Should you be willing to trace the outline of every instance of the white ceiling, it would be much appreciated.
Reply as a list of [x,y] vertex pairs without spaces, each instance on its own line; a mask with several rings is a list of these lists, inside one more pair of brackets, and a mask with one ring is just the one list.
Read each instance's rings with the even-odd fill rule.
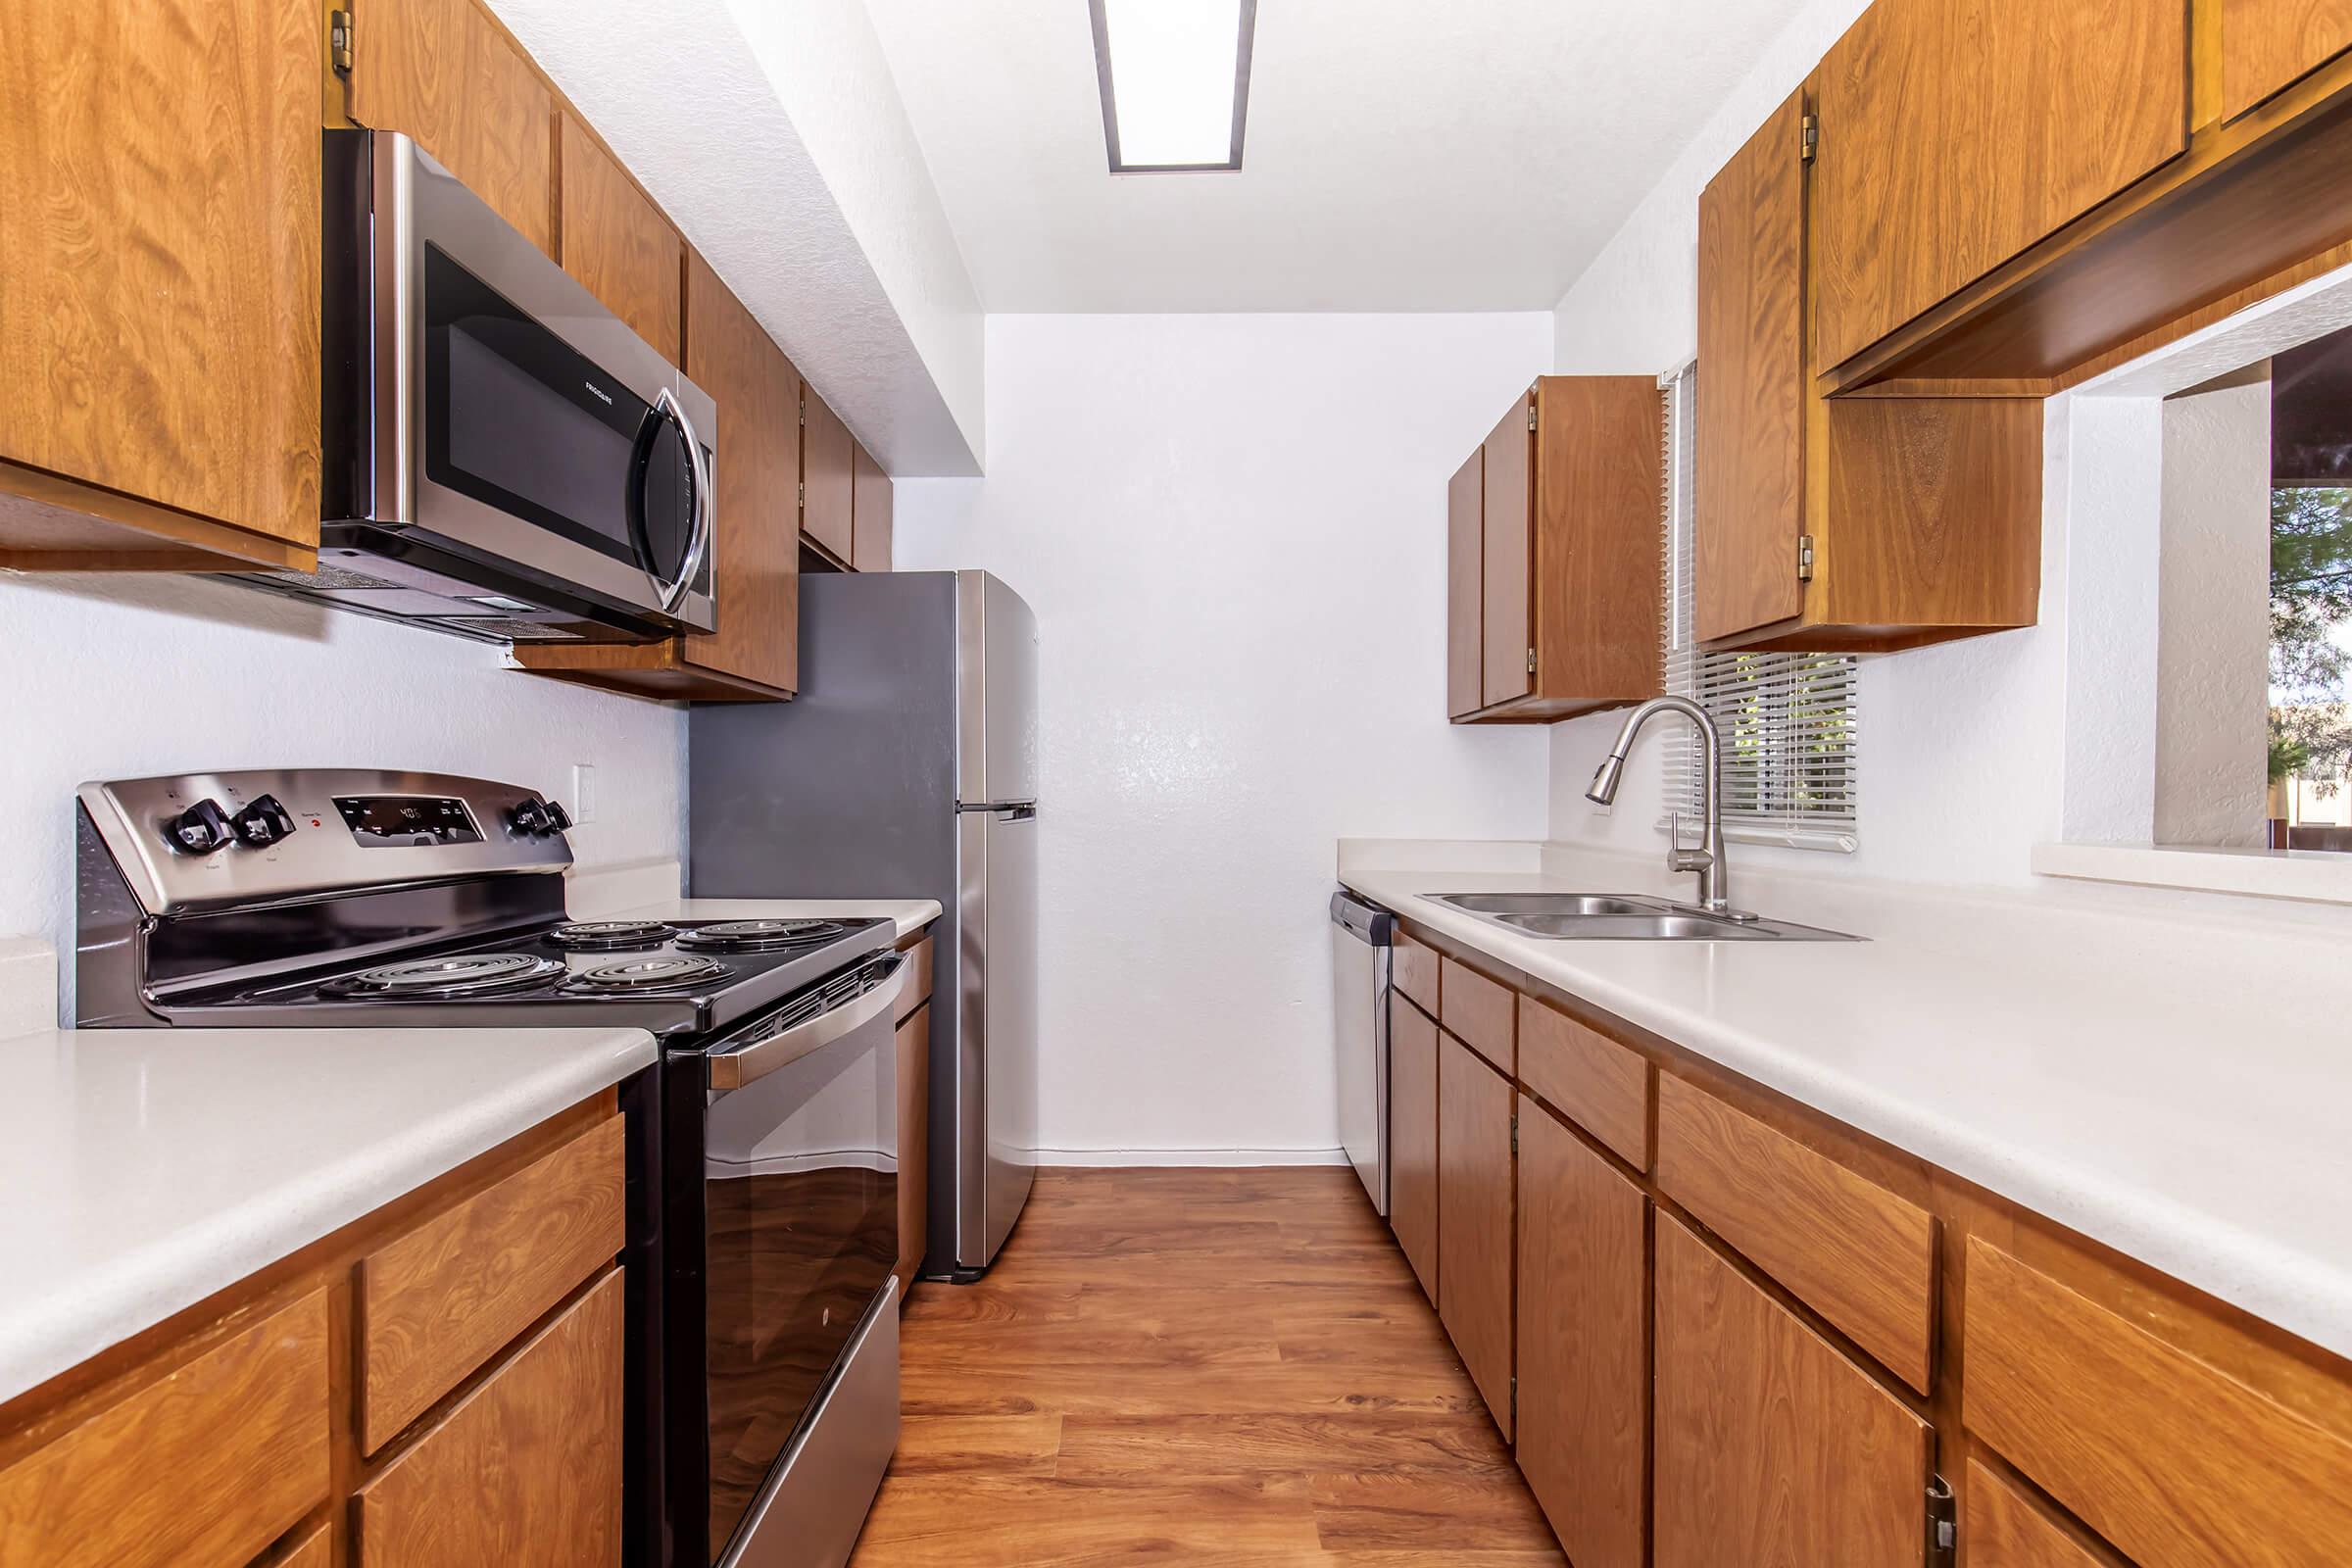
[[1244,167],[1241,172],[1108,174],[1087,0],[867,0],[869,12],[985,312],[1549,310],[1802,0],[1258,0]]

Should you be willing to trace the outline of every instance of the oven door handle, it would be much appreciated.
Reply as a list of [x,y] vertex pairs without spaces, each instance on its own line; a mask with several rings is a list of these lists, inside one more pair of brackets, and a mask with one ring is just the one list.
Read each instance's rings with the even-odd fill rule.
[[831,1044],[878,1018],[888,1018],[911,977],[904,955],[891,953],[873,965],[886,971],[879,982],[830,1009],[771,1036],[707,1054],[708,1088],[722,1092],[741,1088]]

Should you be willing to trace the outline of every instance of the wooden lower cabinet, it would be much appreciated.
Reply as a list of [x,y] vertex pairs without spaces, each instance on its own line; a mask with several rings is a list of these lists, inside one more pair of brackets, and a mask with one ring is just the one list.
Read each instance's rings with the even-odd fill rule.
[[0,1407],[0,1563],[10,1568],[443,1568],[618,1565],[622,1506],[623,1271],[618,1267],[621,1120],[609,1090]]
[[1514,1093],[1510,1082],[1450,1035],[1439,1034],[1438,1156],[1440,1318],[1506,1440],[1512,1435],[1514,1167]]
[[1981,1461],[1968,1462],[1959,1517],[1960,1534],[1969,1544],[1969,1568],[2107,1568],[2107,1561],[2075,1538],[2053,1515]]
[[1521,1097],[1519,1110],[1516,1452],[1518,1465],[1576,1568],[1641,1568],[1645,1560],[1648,1388],[1646,1265],[1649,1205],[1642,1191],[1530,1098]]
[[1439,1299],[1439,1031],[1435,1022],[1399,995],[1391,1002],[1390,1223],[1404,1255],[1432,1303]]
[[1932,1430],[1916,1413],[1673,1218],[1660,1216],[1655,1239],[1654,1562],[1657,1568],[1718,1568],[1734,1562],[1891,1568],[1925,1561],[1924,1501],[1930,1471]]
[[360,1568],[439,1568],[443,1565],[492,1563],[519,1568],[578,1568],[619,1564],[621,1547],[623,1293],[621,1274],[616,1268],[542,1331],[358,1494],[357,1504]]

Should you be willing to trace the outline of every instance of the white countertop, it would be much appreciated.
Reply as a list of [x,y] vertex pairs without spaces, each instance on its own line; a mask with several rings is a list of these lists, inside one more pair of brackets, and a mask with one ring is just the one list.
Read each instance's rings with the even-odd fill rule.
[[12,1397],[460,1165],[654,1061],[653,1038],[636,1029],[405,1029],[42,1030],[0,1040],[0,1400]]
[[942,906],[934,900],[827,900],[708,899],[674,897],[614,909],[598,917],[668,920],[819,919],[889,918],[896,922],[899,941],[941,917]]
[[1370,900],[2336,1352],[2352,1355],[2352,1049],[2329,993],[2346,966],[2342,930],[2222,908],[2200,913],[2099,908],[2060,895],[1907,888],[1847,877],[1745,873],[1732,850],[1735,902],[1769,915],[1867,936],[1869,943],[1546,942],[1507,930],[1422,896],[1476,891],[1664,893],[1690,900],[1691,877],[1669,877],[1658,859],[1532,845],[1440,845],[1348,841],[1341,844],[1339,880]]

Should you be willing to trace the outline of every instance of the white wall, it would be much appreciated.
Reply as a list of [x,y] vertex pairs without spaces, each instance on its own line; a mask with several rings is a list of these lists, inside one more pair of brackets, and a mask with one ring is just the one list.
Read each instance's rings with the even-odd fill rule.
[[2163,845],[2261,848],[2267,844],[2267,774],[2272,388],[2267,361],[2238,375],[2166,400],[2163,407],[2162,501],[2153,839]]
[[1278,1157],[1336,1145],[1325,902],[1334,885],[1334,840],[1344,836],[1540,837],[1545,824],[1544,731],[1457,729],[1444,722],[1445,479],[1548,356],[1550,319],[1539,313],[1490,316],[994,317],[988,321],[988,478],[902,483],[897,493],[896,564],[903,569],[986,566],[1025,596],[1041,622],[1044,821],[1041,1142],[1063,1156]]
[[74,791],[81,781],[191,770],[282,765],[403,767],[468,773],[527,785],[571,802],[571,763],[595,765],[596,819],[570,835],[581,864],[680,856],[683,711],[503,669],[498,649],[271,598],[256,591],[199,577],[0,577],[0,624],[9,627],[9,657],[0,685],[6,719],[0,778],[0,934],[35,936],[55,946],[69,986],[74,943]]

